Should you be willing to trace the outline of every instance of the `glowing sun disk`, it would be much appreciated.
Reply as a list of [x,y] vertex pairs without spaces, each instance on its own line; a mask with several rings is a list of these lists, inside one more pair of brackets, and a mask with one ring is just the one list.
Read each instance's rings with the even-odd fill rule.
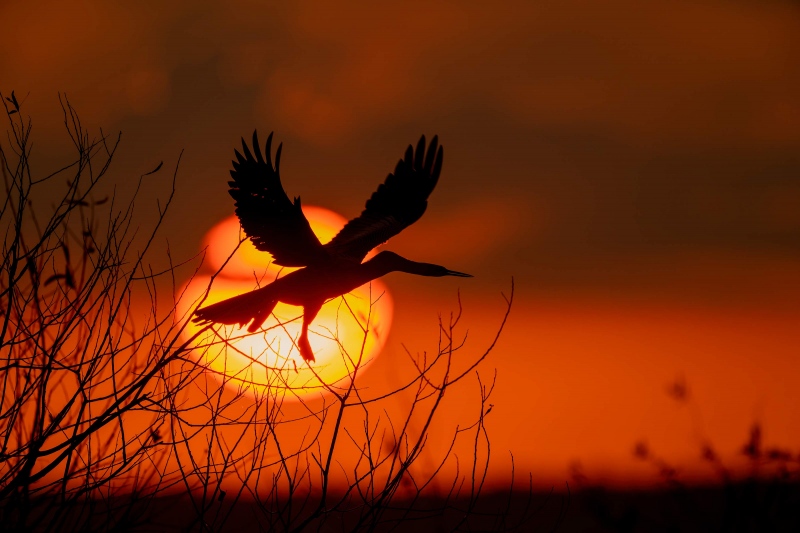
[[[286,398],[347,386],[354,368],[363,369],[381,350],[391,325],[392,303],[385,284],[377,279],[343,296],[326,302],[309,329],[309,340],[317,360],[309,365],[303,360],[296,345],[302,322],[302,308],[279,303],[273,314],[257,333],[249,334],[245,327],[216,325],[201,335],[195,351],[212,372],[227,383],[251,392],[287,392]],[[209,231],[205,238],[207,264],[215,271],[224,266],[215,279],[203,305],[209,305],[267,284],[295,269],[275,266],[268,253],[259,251],[246,239],[235,253],[231,254],[242,238],[238,219],[234,216],[220,222]],[[347,221],[339,215],[323,208],[304,206],[303,210],[314,232],[323,243],[331,239]],[[194,308],[209,286],[211,275],[198,275],[185,285],[181,308],[182,314]],[[188,338],[199,332],[203,327],[191,323],[185,333]]]

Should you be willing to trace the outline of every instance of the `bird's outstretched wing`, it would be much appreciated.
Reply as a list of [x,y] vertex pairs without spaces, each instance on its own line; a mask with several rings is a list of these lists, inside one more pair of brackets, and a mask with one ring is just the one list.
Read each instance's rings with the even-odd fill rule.
[[324,260],[329,257],[311,228],[301,209],[300,197],[291,202],[281,184],[279,168],[282,144],[277,149],[274,168],[271,155],[272,133],[268,137],[264,156],[261,151],[256,131],[253,135],[253,154],[242,138],[243,155],[236,149],[231,177],[229,194],[235,199],[236,213],[245,232],[257,249],[271,253],[276,264],[283,266],[307,266]]
[[360,262],[371,249],[381,244],[418,220],[426,210],[428,197],[437,183],[441,170],[443,158],[443,149],[438,144],[438,137],[434,136],[426,151],[426,143],[424,134],[419,141],[415,150],[409,145],[403,158],[367,202],[361,215],[349,221],[335,237],[324,246],[330,255]]

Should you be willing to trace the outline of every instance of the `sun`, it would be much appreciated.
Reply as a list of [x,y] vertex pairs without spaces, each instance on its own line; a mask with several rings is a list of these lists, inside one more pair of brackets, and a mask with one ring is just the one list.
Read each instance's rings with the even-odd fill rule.
[[[326,302],[309,329],[309,340],[317,361],[308,364],[300,355],[296,343],[301,331],[302,308],[280,303],[258,332],[249,334],[246,327],[215,325],[197,339],[195,353],[211,372],[228,385],[252,394],[285,394],[286,398],[297,398],[336,390],[348,386],[354,370],[364,368],[380,353],[390,329],[393,305],[387,287],[380,280],[374,280],[341,297]],[[179,310],[182,316],[194,309],[211,284],[204,306],[220,301],[270,283],[296,269],[274,265],[270,254],[258,251],[248,239],[236,248],[243,236],[238,219],[232,216],[215,225],[205,236],[206,257],[204,267],[209,272],[219,272],[211,283],[212,275],[207,273],[196,276],[184,286]],[[347,222],[344,217],[324,208],[304,206],[303,211],[320,242],[328,242]],[[190,339],[203,328],[190,322],[183,335]]]

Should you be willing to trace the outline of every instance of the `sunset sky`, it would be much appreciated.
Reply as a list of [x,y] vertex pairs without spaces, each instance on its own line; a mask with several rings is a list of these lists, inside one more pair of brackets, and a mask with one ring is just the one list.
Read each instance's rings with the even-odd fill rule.
[[[485,350],[500,323],[513,276],[517,292],[508,325],[484,368],[499,373],[487,424],[497,458],[513,451],[518,467],[545,485],[569,480],[577,467],[593,482],[627,485],[654,483],[658,472],[633,458],[633,447],[640,441],[696,479],[712,476],[699,461],[700,446],[708,440],[733,464],[754,422],[762,424],[766,444],[800,451],[800,131],[800,7],[796,2],[665,1],[357,2],[66,2],[10,0],[0,3],[0,92],[14,92],[33,121],[33,166],[43,173],[59,168],[70,154],[57,96],[64,92],[92,131],[122,132],[122,143],[110,174],[122,191],[163,160],[165,169],[145,180],[144,222],[156,213],[156,197],[165,195],[182,149],[176,199],[163,228],[174,258],[189,258],[200,251],[207,231],[234,212],[226,187],[233,149],[256,128],[284,143],[281,172],[286,193],[351,218],[361,212],[365,201],[419,134],[438,134],[445,151],[442,176],[424,217],[385,247],[406,256],[472,274],[475,278],[418,278],[395,273],[383,279],[394,300],[392,329],[381,355],[363,376],[365,387],[391,383],[394,362],[409,352],[435,351],[439,316],[455,310],[460,290],[471,355]],[[676,380],[689,384],[689,402],[678,402],[667,393]],[[445,417],[458,417],[459,405],[450,403]]]

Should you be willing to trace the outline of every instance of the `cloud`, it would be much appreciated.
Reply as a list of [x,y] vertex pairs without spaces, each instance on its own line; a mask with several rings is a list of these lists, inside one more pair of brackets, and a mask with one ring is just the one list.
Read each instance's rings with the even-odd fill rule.
[[53,2],[5,3],[0,12],[9,23],[0,39],[0,62],[6,83],[45,94],[68,90],[85,112],[95,114],[100,122],[162,111],[186,69],[215,64],[211,72],[225,83],[255,88],[254,111],[263,119],[319,146],[341,143],[405,121],[432,122],[482,109],[537,128],[595,129],[639,143],[707,144],[732,143],[800,143],[800,71],[786,67],[800,54],[800,14],[794,4],[746,4],[616,0],[603,3],[574,0],[512,3],[391,1],[378,3],[302,1],[279,7],[243,0],[222,5],[179,2],[163,6],[82,0],[68,4]]
[[135,4],[79,0],[75,2],[8,2],[0,10],[3,20],[8,21],[0,38],[0,70],[4,71],[2,91],[16,90],[17,94],[31,94],[26,106],[28,113],[35,113],[44,106],[48,111],[58,91],[66,93],[81,112],[83,117],[107,125],[129,115],[151,114],[159,111],[166,101],[170,88],[169,70],[164,60],[162,45],[164,14],[149,18],[147,10]]
[[309,141],[325,144],[336,138],[365,133],[402,120],[428,120],[463,112],[476,105],[499,111],[533,126],[604,130],[637,143],[706,144],[761,142],[800,142],[800,71],[785,68],[800,52],[800,44],[793,36],[800,32],[800,18],[795,6],[717,3],[659,2],[644,4],[623,0],[607,3],[570,0],[556,3],[521,3],[504,7],[483,3],[386,2],[368,5],[303,1],[286,17],[287,33],[293,37],[281,51],[286,57],[261,86],[260,113],[277,119]]
[[[800,139],[800,118],[797,95],[800,90],[800,71],[785,68],[800,51],[800,43],[793,37],[800,29],[800,14],[794,5],[652,2],[645,4],[616,1],[609,4],[563,2],[541,19],[527,48],[526,67],[506,85],[499,87],[510,114],[517,113],[525,120],[545,125],[602,128],[635,144],[668,142],[670,146],[735,144],[779,142],[796,144]],[[567,19],[568,10],[583,10],[586,16]]]
[[493,263],[501,252],[529,246],[543,230],[546,221],[539,216],[540,212],[532,202],[509,198],[476,198],[471,201],[447,208],[440,205],[431,206],[422,219],[393,239],[386,247],[396,250],[408,250],[409,257],[415,260],[445,264],[458,271],[458,264]]

